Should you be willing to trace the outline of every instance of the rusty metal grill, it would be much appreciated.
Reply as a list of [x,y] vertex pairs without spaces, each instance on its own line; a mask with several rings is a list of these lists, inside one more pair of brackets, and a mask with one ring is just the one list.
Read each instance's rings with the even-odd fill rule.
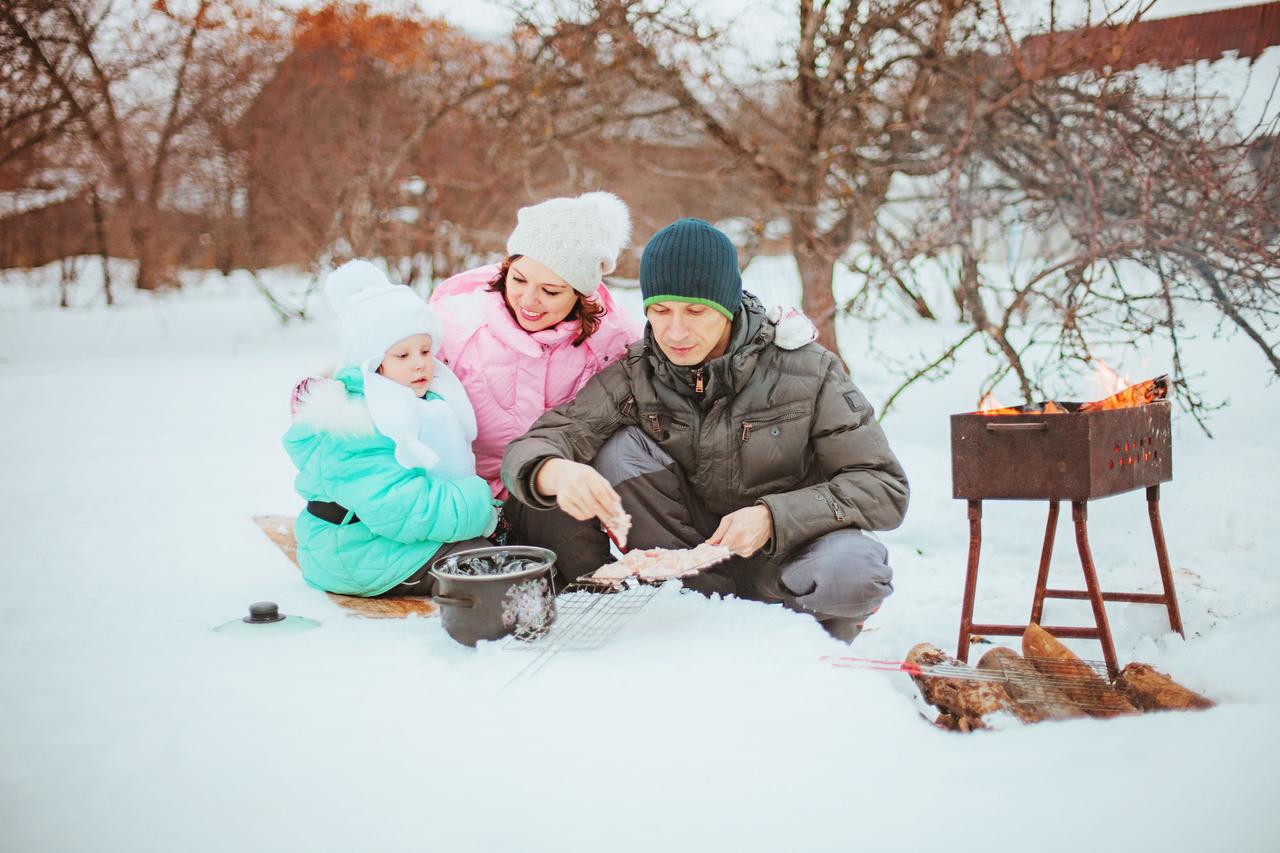
[[1172,479],[1172,457],[1169,401],[1160,401],[1141,406],[1107,411],[1076,412],[1081,403],[1063,403],[1066,414],[1022,414],[1010,415],[958,414],[951,417],[953,496],[959,499],[1046,499],[1089,500],[1165,483]]
[[[1090,600],[1096,627],[1042,626],[1054,636],[1100,640],[1107,666],[1113,675],[1119,670],[1103,601],[1162,604],[1167,608],[1172,630],[1183,633],[1159,511],[1159,485],[1172,480],[1172,449],[1169,402],[1162,400],[1121,409],[1081,411],[1080,403],[1054,403],[1063,412],[1043,414],[1044,405],[1026,405],[1006,414],[965,413],[951,416],[953,497],[968,501],[970,545],[957,658],[966,662],[971,638],[976,635],[1021,635],[1027,626],[978,624],[972,621],[982,534],[982,502],[986,500],[1047,500],[1049,510],[1030,620],[1039,625],[1045,598]],[[1149,515],[1163,588],[1162,594],[1100,591],[1087,534],[1087,501],[1145,488]],[[1048,589],[1047,580],[1061,500],[1071,500],[1073,525],[1086,588],[1082,590]]]

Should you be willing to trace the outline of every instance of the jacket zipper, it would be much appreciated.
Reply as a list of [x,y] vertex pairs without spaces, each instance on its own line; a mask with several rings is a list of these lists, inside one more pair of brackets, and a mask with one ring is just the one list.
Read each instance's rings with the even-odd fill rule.
[[841,522],[845,521],[845,516],[838,503],[830,493],[824,490],[820,490],[834,514],[837,520]]
[[694,389],[696,394],[700,395],[704,393],[704,381],[702,368],[696,368],[693,372],[695,383]]
[[783,413],[775,417],[761,421],[744,421],[741,433],[741,440],[744,444],[748,440],[752,431],[760,426],[785,422],[799,418],[805,414],[805,410],[800,410]]
[[631,406],[634,401],[634,396],[629,395],[624,401],[619,411],[614,415],[606,426],[606,428],[612,427],[621,421],[624,417],[629,416]]

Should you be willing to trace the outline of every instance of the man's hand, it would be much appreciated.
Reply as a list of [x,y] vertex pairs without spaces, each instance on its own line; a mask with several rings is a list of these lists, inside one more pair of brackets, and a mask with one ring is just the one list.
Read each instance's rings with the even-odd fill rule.
[[621,500],[608,481],[594,469],[588,465],[558,458],[552,458],[543,464],[536,475],[533,485],[536,492],[542,496],[555,497],[558,507],[579,521],[583,521],[595,517],[608,524],[622,512]]
[[723,517],[717,529],[707,541],[709,544],[725,546],[739,556],[748,557],[763,547],[773,534],[772,516],[770,511],[765,505],[754,505],[736,511]]

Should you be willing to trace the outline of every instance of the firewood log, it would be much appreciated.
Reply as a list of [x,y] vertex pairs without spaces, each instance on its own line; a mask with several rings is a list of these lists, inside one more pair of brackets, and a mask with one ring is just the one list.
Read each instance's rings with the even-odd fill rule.
[[1090,716],[1101,717],[1138,713],[1137,709],[1121,694],[1053,636],[1034,623],[1023,634],[1023,652],[1028,661],[1044,675],[1055,680],[1055,684],[1072,700],[1083,707]]
[[[931,675],[923,672],[911,675],[924,699],[954,719],[954,728],[963,731],[988,727],[988,718],[999,713],[1007,713],[1024,722],[1035,722],[1034,715],[1018,706],[1007,693],[1000,681],[974,680]],[[921,643],[913,647],[904,659],[907,664],[926,669],[939,665],[960,667],[964,666],[931,644]],[[940,719],[943,726],[952,727],[952,721]]]
[[1145,711],[1162,710],[1197,710],[1215,707],[1215,702],[1174,682],[1168,675],[1158,671],[1149,665],[1135,662],[1127,665],[1121,672],[1116,683],[1117,688],[1135,705]]
[[1041,720],[1059,720],[1085,716],[1085,712],[1064,692],[1038,670],[1012,650],[1004,647],[996,647],[985,653],[978,663],[978,669],[1004,675],[1003,686],[1010,697],[1029,714]]
[[962,729],[959,721],[953,716],[945,712],[939,714],[932,724],[937,727],[949,731],[967,731],[967,729]]

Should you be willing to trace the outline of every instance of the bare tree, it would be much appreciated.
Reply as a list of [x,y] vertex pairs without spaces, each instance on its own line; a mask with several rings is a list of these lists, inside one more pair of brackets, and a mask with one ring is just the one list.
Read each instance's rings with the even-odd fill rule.
[[[28,158],[66,129],[77,117],[63,93],[53,85],[38,63],[31,63],[27,45],[13,26],[0,26],[0,90],[5,94],[0,100],[0,169],[13,168],[16,162]],[[4,21],[21,14],[24,6],[29,11],[37,5],[31,0],[16,0],[4,13]]]
[[[790,228],[790,242],[804,284],[804,308],[820,329],[819,342],[837,351],[834,322],[837,310],[832,288],[834,266],[857,240],[879,249],[871,236],[895,175],[935,174],[943,160],[945,140],[919,133],[937,78],[937,58],[971,41],[977,17],[964,2],[798,2],[795,32],[782,62],[746,73],[726,71],[719,54],[725,38],[686,9],[636,0],[597,0],[582,5],[575,18],[582,33],[606,44],[620,59],[615,68],[630,79],[634,89],[667,97],[733,160],[740,175],[750,177]],[[924,298],[897,282],[922,316],[931,315]]]
[[178,185],[183,162],[209,149],[199,142],[203,120],[234,100],[235,92],[253,78],[242,70],[261,54],[250,47],[264,31],[257,8],[239,0],[196,0],[153,3],[138,8],[104,0],[19,0],[0,6],[0,32],[25,60],[25,72],[40,100],[56,104],[45,121],[46,137],[55,130],[72,134],[85,153],[85,179],[102,198],[111,199],[125,217],[138,264],[137,287],[147,290],[174,284],[172,249],[163,225],[163,214],[183,195]]
[[315,268],[347,256],[381,256],[405,283],[440,276],[501,248],[518,206],[546,194],[595,187],[613,172],[604,148],[629,121],[674,111],[670,104],[651,112],[635,105],[632,89],[617,78],[594,76],[584,62],[564,63],[558,58],[580,49],[571,32],[544,35],[519,27],[508,41],[483,41],[408,9],[372,10],[362,5],[337,2],[298,15],[291,51],[234,131],[246,157],[252,223],[262,263],[292,254],[310,258]]
[[[991,380],[1011,371],[1027,397],[1040,392],[1063,358],[1088,360],[1100,342],[1163,332],[1177,347],[1180,305],[1208,301],[1257,345],[1275,365],[1276,291],[1276,172],[1270,127],[1233,135],[1230,116],[1202,92],[1169,76],[1170,86],[1156,92],[1135,73],[1091,72],[1085,54],[1116,50],[1152,5],[1151,0],[1119,3],[1094,23],[1108,27],[1062,32],[1051,49],[1030,57],[1021,51],[999,0],[798,0],[794,29],[778,62],[744,71],[726,69],[723,35],[674,1],[589,0],[540,30],[549,38],[573,32],[620,59],[611,67],[639,92],[666,98],[758,185],[775,216],[785,218],[803,284],[805,309],[820,327],[820,342],[835,350],[835,317],[842,308],[862,307],[871,294],[888,293],[922,318],[938,317],[941,309],[915,271],[925,266],[955,269],[951,288],[956,310],[971,327],[907,377],[908,382],[940,374],[969,341],[982,340],[1001,364]],[[1036,268],[1028,274],[995,274],[987,256],[1010,225],[1050,237],[1035,248]],[[862,274],[868,285],[850,305],[837,306],[831,286],[835,263],[843,261]],[[1145,289],[1120,269],[1134,263],[1161,285]],[[1185,399],[1198,414],[1206,403],[1190,392]],[[1191,392],[1180,363],[1176,379]]]
[[[309,258],[317,265],[351,256],[383,256],[395,267],[411,256],[448,254],[457,234],[448,225],[470,198],[480,199],[496,164],[486,159],[486,138],[495,132],[480,121],[507,65],[494,47],[478,42],[455,28],[406,10],[375,12],[360,4],[333,3],[297,15],[288,56],[233,130],[234,148],[244,156],[250,225],[255,232],[258,260],[269,263],[277,253]],[[411,263],[404,271],[410,280],[418,273]]]
[[[1005,30],[1002,53],[982,60],[990,73],[979,75],[955,66],[941,66],[950,90],[964,95],[957,142],[947,156],[948,172],[933,181],[919,215],[893,232],[906,257],[958,258],[952,292],[970,330],[906,382],[935,375],[966,340],[983,339],[1002,364],[988,379],[988,387],[1012,373],[1026,400],[1048,395],[1052,384],[1079,363],[1092,361],[1101,346],[1129,345],[1159,335],[1170,342],[1181,402],[1200,420],[1213,407],[1184,365],[1182,312],[1207,303],[1259,348],[1277,376],[1280,370],[1275,334],[1280,325],[1280,247],[1278,243],[1280,167],[1274,148],[1275,123],[1239,128],[1234,110],[1178,75],[1093,72],[1053,75],[1029,64]],[[993,244],[1006,248],[1011,226],[1028,237],[1030,250],[1018,264],[987,264]]]

